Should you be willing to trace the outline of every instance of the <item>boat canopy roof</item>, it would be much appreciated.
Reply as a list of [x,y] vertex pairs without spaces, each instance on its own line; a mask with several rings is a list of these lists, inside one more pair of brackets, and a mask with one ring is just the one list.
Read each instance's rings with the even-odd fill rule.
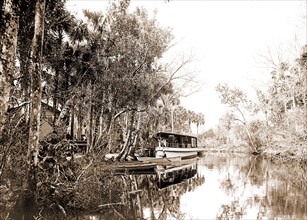
[[156,133],[155,136],[158,137],[165,137],[171,135],[185,137],[197,138],[196,136],[188,134],[181,133],[171,132],[160,131]]

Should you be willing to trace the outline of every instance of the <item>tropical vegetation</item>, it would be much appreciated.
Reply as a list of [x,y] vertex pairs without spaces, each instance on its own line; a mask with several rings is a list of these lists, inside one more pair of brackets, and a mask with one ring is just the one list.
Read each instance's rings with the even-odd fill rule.
[[[217,86],[216,90],[220,94],[221,102],[229,106],[230,111],[222,117],[217,127],[204,132],[199,129],[205,122],[205,115],[187,109],[180,105],[180,99],[185,88],[194,88],[194,92],[199,88],[199,84],[185,68],[193,61],[193,57],[178,56],[171,62],[166,62],[162,59],[165,53],[175,45],[171,29],[163,27],[159,24],[155,16],[151,17],[143,7],[130,11],[130,0],[122,0],[111,2],[105,12],[83,11],[84,19],[78,19],[66,9],[64,0],[1,0],[0,39],[0,209],[10,210],[10,214],[0,217],[15,219],[43,219],[43,213],[61,212],[65,216],[68,210],[82,210],[96,207],[95,198],[110,204],[117,203],[122,185],[128,186],[125,179],[113,179],[112,161],[104,161],[104,155],[117,152],[116,161],[126,161],[137,152],[141,152],[150,144],[153,134],[160,130],[192,133],[192,128],[196,128],[200,140],[199,145],[212,149],[248,151],[253,154],[263,154],[284,160],[293,159],[305,164],[307,160],[307,55],[307,45],[295,60],[271,62],[271,79],[267,91],[257,90],[257,101],[251,101],[245,92],[240,89],[226,84]],[[86,140],[86,151],[84,157],[78,160],[68,154],[73,140]],[[50,126],[51,130],[47,135],[42,132],[44,126]],[[129,200],[132,195],[126,195]]]
[[[179,79],[186,87],[193,82],[188,80],[187,74],[183,69],[192,61],[192,57],[179,57],[180,62],[164,63],[161,59],[166,51],[172,47],[173,36],[170,29],[161,27],[155,17],[150,17],[145,9],[139,7],[132,12],[129,8],[130,0],[123,0],[110,3],[105,12],[83,11],[84,19],[78,19],[67,10],[64,1],[35,0],[1,0],[0,39],[1,56],[0,63],[0,175],[1,190],[0,206],[13,210],[20,216],[10,216],[17,219],[32,218],[38,212],[37,208],[58,209],[64,213],[68,207],[87,208],[78,204],[69,203],[72,197],[77,197],[81,200],[86,201],[84,194],[77,196],[81,191],[80,181],[89,182],[96,177],[96,166],[102,166],[100,161],[106,153],[119,152],[116,160],[125,160],[137,150],[141,151],[150,141],[153,134],[160,130],[171,130],[179,132],[190,132],[193,124],[198,127],[204,123],[204,115],[186,109],[180,105],[180,97],[182,88],[178,89],[175,85]],[[67,159],[67,150],[71,147],[70,141],[86,139],[86,158],[78,161]],[[52,129],[48,135],[43,135],[42,130],[48,123]],[[98,182],[102,184],[108,179],[100,176]],[[107,182],[105,190],[113,185]]]
[[297,56],[291,60],[275,60],[267,58],[266,62],[270,68],[270,79],[266,90],[256,89],[256,94],[257,98],[253,100],[248,97],[247,93],[237,87],[232,87],[227,84],[221,84],[216,87],[216,90],[220,96],[221,102],[229,107],[229,111],[221,118],[219,124],[215,129],[211,129],[202,134],[208,147],[215,148],[219,146],[220,150],[241,151],[248,151],[255,154],[262,154],[267,156],[284,160],[294,160],[305,164],[307,160],[307,45],[305,45]]

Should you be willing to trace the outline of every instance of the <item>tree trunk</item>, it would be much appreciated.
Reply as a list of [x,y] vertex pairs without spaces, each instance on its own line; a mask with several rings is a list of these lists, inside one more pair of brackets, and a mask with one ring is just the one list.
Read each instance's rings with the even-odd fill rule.
[[130,147],[131,133],[132,132],[131,129],[129,129],[126,139],[118,156],[117,159],[120,159],[121,161],[125,160],[128,153]]
[[306,89],[305,94],[305,104],[304,102],[305,110],[305,131],[307,134],[307,77],[306,75],[306,80],[304,81],[306,81],[305,85]]
[[253,153],[257,153],[258,155],[259,152],[256,145],[255,144],[252,138],[252,135],[251,135],[247,126],[245,122],[244,125],[244,126],[247,134],[252,146]]
[[[118,157],[121,160],[126,160],[127,156],[131,154],[135,151],[135,149],[139,135],[139,132],[141,124],[141,115],[142,113],[133,111],[133,112],[130,113],[132,114],[130,123],[128,127],[127,126],[128,131],[127,132],[127,136],[123,147]],[[136,119],[136,114],[138,114],[138,116]],[[135,125],[136,123],[136,127]]]
[[83,126],[83,122],[82,118],[81,105],[78,106],[77,121],[77,140],[81,140],[82,136],[83,132],[82,134]]
[[[20,47],[19,45],[20,65],[20,73],[22,78],[21,80],[22,98],[24,102],[29,102],[30,94],[29,90],[30,88],[30,84],[29,86],[30,80],[30,74],[29,72],[30,60],[29,60],[31,48],[31,40],[26,38],[27,37],[22,37],[19,39]],[[29,105],[24,105],[23,109],[24,119],[27,124],[29,123],[29,118],[30,112],[29,114],[30,109]]]
[[53,100],[53,107],[54,111],[53,115],[54,113],[53,123],[53,127],[55,127],[56,122],[58,115],[57,116],[58,103],[57,105],[58,97],[58,91],[59,75],[59,70],[56,69],[55,71],[54,82]]
[[[98,110],[95,115],[94,124],[94,136],[93,145],[93,149],[98,150],[98,148],[101,142],[102,130],[102,126],[101,111]],[[98,108],[99,110],[99,105]]]
[[125,127],[123,130],[123,135],[124,143],[118,156],[117,155],[117,159],[124,160],[125,160],[130,150],[131,144],[130,145],[132,133],[134,121],[135,119],[135,111],[131,112],[131,117],[129,120],[129,112],[126,112],[125,121],[126,126]]
[[171,130],[173,133],[174,129],[174,107],[172,104],[171,109]]
[[245,117],[243,113],[240,109],[241,108],[235,107],[238,111],[242,117],[243,119],[243,121],[239,119],[236,120],[238,120],[242,123],[245,129],[247,134],[252,146],[253,153],[259,153],[257,145],[254,142],[252,136],[248,128]]
[[[30,67],[29,66],[29,57],[28,55],[25,61],[22,61],[21,60],[20,69],[23,79],[21,83],[22,89],[22,97],[23,95],[24,102],[29,102],[30,98],[30,88],[29,84],[30,80],[29,72],[28,71]],[[24,119],[27,124],[29,123],[30,115],[30,105],[28,104],[29,105],[25,105],[23,108]],[[20,59],[22,60],[22,58]],[[29,49],[30,51],[30,48]]]
[[89,122],[87,132],[87,153],[88,153],[92,152],[93,142],[93,100],[92,100],[93,98],[94,84],[92,80],[89,86],[90,86],[90,94],[89,96],[90,100],[89,105],[88,118]]
[[74,132],[75,124],[74,126],[75,122],[75,118],[74,107],[72,107],[71,110],[71,126],[70,130],[71,134],[70,132],[71,140],[72,140],[76,139],[74,137]]
[[107,127],[108,131],[106,136],[108,139],[107,143],[108,149],[108,150],[110,153],[113,147],[113,139],[112,134],[113,130],[113,126],[115,119],[113,115],[113,113],[108,113],[108,120],[109,118]]
[[102,109],[99,113],[98,115],[97,113],[96,121],[97,137],[97,143],[101,143],[101,139],[103,135],[103,118],[102,116],[103,112]]
[[142,113],[140,112],[139,111],[138,116],[137,123],[134,137],[131,148],[129,150],[127,155],[126,156],[130,154],[131,152],[135,152],[135,150],[139,136],[141,124]]
[[19,24],[19,17],[17,16],[18,12],[17,1],[11,0],[4,0],[1,5],[0,30],[0,92],[0,133],[2,133],[7,115],[7,112],[12,82],[12,77],[15,65],[15,60],[17,41],[18,32]]
[[[307,134],[307,59],[303,65],[304,81],[305,90],[304,95],[304,103],[305,119],[305,131]],[[306,53],[307,55],[307,52]]]
[[37,0],[35,10],[35,21],[34,34],[32,42],[31,61],[30,69],[31,79],[31,99],[30,122],[29,129],[28,152],[27,156],[29,168],[28,179],[28,188],[31,190],[35,190],[35,183],[36,179],[35,175],[35,171],[37,168],[38,163],[39,143],[39,133],[40,125],[41,105],[42,89],[41,85],[42,59],[42,54],[44,34],[44,26],[45,4],[45,0]]

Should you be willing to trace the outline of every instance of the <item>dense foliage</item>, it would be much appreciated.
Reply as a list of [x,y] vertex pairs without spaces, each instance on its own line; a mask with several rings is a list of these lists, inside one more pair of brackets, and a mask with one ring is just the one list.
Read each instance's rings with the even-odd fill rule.
[[230,150],[236,150],[244,151],[244,146],[250,146],[251,151],[261,153],[286,160],[291,159],[297,160],[305,163],[307,158],[306,152],[307,144],[307,61],[307,44],[302,50],[299,56],[291,61],[280,60],[269,63],[271,80],[270,80],[266,91],[256,90],[257,100],[252,101],[248,99],[247,94],[238,88],[232,88],[228,85],[220,85],[217,87],[222,103],[226,104],[230,107],[230,111],[221,118],[217,129],[206,132],[203,136],[207,137],[207,144],[212,145],[232,146]]
[[[160,26],[155,17],[150,18],[146,10],[140,7],[133,11],[129,10],[130,0],[111,2],[105,12],[83,11],[85,19],[76,19],[65,7],[65,1],[39,0],[35,1],[25,0],[20,1],[5,0],[0,2],[1,9],[0,32],[1,59],[0,66],[0,180],[4,187],[0,199],[10,201],[3,205],[12,208],[12,201],[16,198],[8,192],[13,191],[20,195],[19,200],[14,209],[31,216],[36,211],[22,205],[36,203],[54,209],[65,210],[70,199],[79,197],[75,194],[79,189],[78,181],[83,176],[84,166],[92,165],[97,158],[111,152],[119,152],[117,160],[124,160],[137,149],[140,153],[149,143],[151,136],[159,130],[171,130],[179,132],[191,132],[192,123],[198,127],[204,123],[204,116],[180,107],[179,94],[175,85],[175,79],[186,80],[178,74],[191,60],[184,60],[175,67],[161,61],[162,57],[169,47],[173,38],[171,30]],[[77,140],[85,139],[87,143],[86,152],[89,159],[78,163],[73,159],[67,160],[70,139]],[[86,201],[78,202],[73,206],[81,208],[87,206]],[[96,176],[87,173],[90,179]]]

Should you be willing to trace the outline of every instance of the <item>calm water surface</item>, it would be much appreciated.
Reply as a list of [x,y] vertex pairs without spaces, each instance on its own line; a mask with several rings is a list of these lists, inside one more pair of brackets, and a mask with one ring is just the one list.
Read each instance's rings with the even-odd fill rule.
[[[197,174],[193,177],[176,184],[171,185],[161,189],[157,187],[156,178],[149,175],[140,175],[127,178],[132,181],[134,186],[134,196],[129,196],[130,200],[130,208],[134,209],[135,216],[130,215],[131,219],[139,218],[148,219],[240,219],[279,219],[283,220],[294,219],[307,219],[307,194],[306,167],[302,167],[294,164],[283,164],[245,155],[223,154],[208,154],[198,162]],[[75,219],[115,219],[126,218],[124,214],[120,214],[121,211],[125,213],[125,209],[116,209],[119,214],[105,215],[86,215]]]
[[180,211],[185,214],[185,219],[307,219],[307,196],[306,169],[298,166],[273,163],[263,159],[241,155],[209,154],[199,162],[199,174],[205,176],[205,183],[200,186],[195,188],[193,192],[189,192],[181,196],[180,203]]

